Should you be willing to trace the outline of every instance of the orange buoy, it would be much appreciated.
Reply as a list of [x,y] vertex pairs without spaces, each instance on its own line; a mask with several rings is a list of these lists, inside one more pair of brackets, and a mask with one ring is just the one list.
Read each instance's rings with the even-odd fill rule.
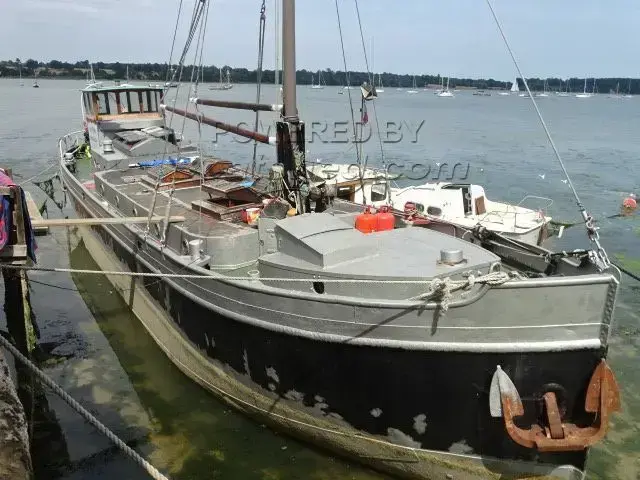
[[369,207],[366,207],[365,211],[357,216],[355,222],[355,228],[361,232],[365,234],[371,233],[376,231],[377,224],[377,220],[376,215],[373,215]]
[[395,216],[391,212],[388,206],[382,206],[376,215],[376,231],[382,231],[393,230],[395,227]]
[[635,210],[637,207],[637,202],[634,194],[631,194],[631,195],[623,200],[623,208],[629,210]]

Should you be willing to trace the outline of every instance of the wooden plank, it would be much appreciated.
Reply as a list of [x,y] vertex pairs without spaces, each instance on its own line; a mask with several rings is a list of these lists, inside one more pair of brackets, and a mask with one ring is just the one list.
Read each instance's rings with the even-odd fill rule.
[[[84,226],[89,225],[102,225],[113,224],[117,225],[128,224],[145,224],[149,221],[148,217],[116,217],[112,218],[80,218],[58,219],[46,219],[33,221],[32,224],[34,228],[39,227],[44,227],[73,226],[80,225]],[[183,216],[170,216],[168,219],[169,223],[183,222],[187,219]],[[165,217],[159,216],[153,216],[150,221],[154,223],[164,222]]]
[[7,258],[26,259],[27,255],[27,246],[24,244],[20,245],[6,245],[0,252],[0,258],[6,259]]
[[37,227],[33,226],[33,222],[38,221],[44,220],[36,204],[31,195],[29,191],[25,191],[25,195],[29,214],[32,224],[35,235],[46,235],[49,231],[49,227],[45,226],[41,226]]

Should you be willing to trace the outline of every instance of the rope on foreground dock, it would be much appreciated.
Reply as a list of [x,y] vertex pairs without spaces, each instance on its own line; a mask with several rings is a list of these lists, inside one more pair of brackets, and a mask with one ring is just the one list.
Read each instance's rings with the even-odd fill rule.
[[155,480],[170,480],[130,447],[66,392],[15,347],[4,336],[0,335],[0,345],[4,347],[12,353],[15,358],[19,360],[44,384],[48,387],[78,413],[89,423],[110,440],[128,456],[144,469]]

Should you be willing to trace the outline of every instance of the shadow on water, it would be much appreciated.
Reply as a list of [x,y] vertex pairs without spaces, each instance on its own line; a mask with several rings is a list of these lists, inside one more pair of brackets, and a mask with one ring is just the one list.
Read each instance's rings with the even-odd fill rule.
[[[259,479],[263,480],[288,479],[342,479],[377,480],[385,477],[311,450],[300,443],[281,436],[233,411],[186,377],[167,358],[133,315],[106,278],[102,276],[74,274],[73,279],[82,297],[119,360],[151,421],[151,429],[147,441],[138,448],[152,463],[170,475],[172,479],[196,480],[201,479]],[[76,269],[99,269],[81,241],[70,252],[70,265]],[[134,465],[128,478],[147,478],[145,473]]]

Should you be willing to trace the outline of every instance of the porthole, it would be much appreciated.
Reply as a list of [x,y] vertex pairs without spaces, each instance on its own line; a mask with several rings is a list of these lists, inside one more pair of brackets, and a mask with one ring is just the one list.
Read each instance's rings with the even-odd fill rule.
[[325,290],[325,286],[324,282],[319,282],[315,281],[317,282],[313,282],[313,289],[316,293],[320,294],[324,294]]
[[185,255],[189,255],[189,243],[187,239],[183,239],[182,243],[183,253]]
[[105,191],[105,187],[104,184],[100,184],[100,190],[103,195],[104,195]]
[[119,202],[120,202],[118,194],[117,196],[116,194],[114,198],[115,206],[118,207],[119,207]]
[[136,207],[133,207],[132,209],[133,215],[137,217],[138,215],[138,211]]

